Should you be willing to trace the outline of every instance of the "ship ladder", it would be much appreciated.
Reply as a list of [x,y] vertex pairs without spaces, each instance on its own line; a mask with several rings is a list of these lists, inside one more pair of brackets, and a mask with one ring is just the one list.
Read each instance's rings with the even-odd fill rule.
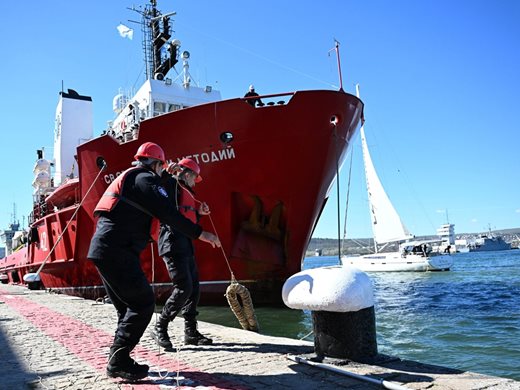
[[[249,290],[237,281],[232,270],[225,252],[221,245],[221,250],[231,275],[231,279],[230,284],[226,290],[225,296],[232,311],[236,317],[243,329],[258,332],[259,328],[258,321],[255,314],[253,304]],[[208,214],[209,219],[215,234],[218,238],[218,234],[214,223],[210,215]],[[194,200],[197,204],[202,204],[202,202],[195,198],[191,192],[187,190],[186,191]],[[181,187],[184,186],[178,182]]]

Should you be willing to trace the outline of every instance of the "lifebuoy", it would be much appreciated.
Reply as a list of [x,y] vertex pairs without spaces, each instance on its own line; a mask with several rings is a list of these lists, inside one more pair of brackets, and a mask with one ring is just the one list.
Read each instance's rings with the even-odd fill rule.
[[[225,295],[231,308],[241,325],[243,329],[258,332],[259,329],[258,322],[255,315],[252,300],[250,294],[246,287],[236,282],[232,282],[228,287]],[[239,302],[238,297],[239,296],[242,303]]]
[[127,126],[126,123],[126,122],[124,119],[122,122],[121,120],[120,126],[122,130],[125,130]]

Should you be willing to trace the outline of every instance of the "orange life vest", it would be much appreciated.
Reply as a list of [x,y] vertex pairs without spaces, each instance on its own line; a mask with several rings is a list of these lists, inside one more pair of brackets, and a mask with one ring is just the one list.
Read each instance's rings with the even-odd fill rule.
[[180,189],[178,208],[179,212],[194,223],[197,223],[197,211],[195,199],[192,193],[181,184]]
[[120,200],[122,200],[127,203],[137,208],[147,214],[153,217],[153,215],[141,206],[134,202],[127,199],[122,196],[122,190],[126,179],[129,173],[138,169],[143,169],[139,167],[131,167],[119,175],[107,188],[97,204],[94,211],[94,215],[97,216],[101,212],[108,212],[112,211]]

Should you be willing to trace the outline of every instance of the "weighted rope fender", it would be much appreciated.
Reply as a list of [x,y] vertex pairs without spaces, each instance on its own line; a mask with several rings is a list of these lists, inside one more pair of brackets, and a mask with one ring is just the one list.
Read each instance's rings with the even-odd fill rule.
[[[259,329],[258,322],[255,315],[252,300],[250,294],[247,288],[241,284],[234,282],[228,286],[225,295],[232,311],[234,313],[243,329],[258,332]],[[241,305],[238,299],[238,295],[242,303]]]

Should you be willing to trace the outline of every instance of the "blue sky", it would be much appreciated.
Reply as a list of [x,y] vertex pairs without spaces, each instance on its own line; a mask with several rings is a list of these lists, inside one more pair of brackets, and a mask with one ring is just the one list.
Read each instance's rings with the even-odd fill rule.
[[[358,1],[344,0],[302,1],[220,2],[207,0],[183,2],[158,0],[162,12],[177,11],[174,26],[176,36],[191,54],[190,72],[199,85],[210,85],[221,91],[223,98],[241,97],[252,82],[260,93],[274,93],[305,89],[334,89],[339,85],[335,57],[327,54],[337,39],[340,43],[344,88],[352,94],[358,82],[365,105],[366,132],[373,159],[381,180],[407,227],[416,235],[432,234],[449,217],[458,233],[520,227],[519,133],[520,117],[520,1]],[[33,170],[37,148],[46,147],[47,157],[52,157],[54,114],[62,84],[94,99],[95,134],[99,135],[113,115],[112,99],[119,89],[137,88],[144,77],[139,28],[127,20],[138,20],[138,15],[126,8],[138,3],[120,0],[106,1],[99,0],[81,1],[50,0],[45,2],[10,2],[0,16],[0,32],[3,56],[0,65],[2,92],[0,99],[3,164],[0,197],[0,228],[4,228],[11,219],[15,202],[19,221],[31,211]],[[371,233],[359,142],[357,138],[353,144],[353,160],[347,232],[349,237],[370,237]],[[334,186],[329,203],[315,232],[315,237],[337,237],[337,193]],[[340,216],[342,233],[346,198],[349,162],[348,158],[340,175]],[[135,28],[134,40],[121,38],[115,28],[120,22]]]

